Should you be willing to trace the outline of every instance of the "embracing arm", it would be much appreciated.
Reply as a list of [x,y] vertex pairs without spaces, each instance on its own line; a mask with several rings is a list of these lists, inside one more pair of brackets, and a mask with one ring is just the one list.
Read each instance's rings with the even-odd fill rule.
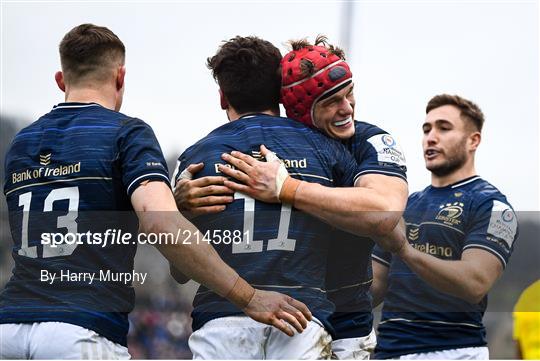
[[195,164],[191,164],[181,173],[179,178],[175,185],[174,192],[174,197],[178,208],[186,218],[191,219],[200,215],[207,214],[218,213],[224,211],[227,205],[234,200],[232,196],[234,191],[222,185],[227,178],[220,176],[209,176],[192,179],[194,175],[204,168],[204,163],[199,163]]
[[229,300],[252,318],[257,321],[272,325],[290,336],[294,334],[285,322],[289,323],[300,333],[307,325],[307,319],[311,319],[311,314],[304,304],[287,296],[277,293],[257,290],[252,287],[221,259],[213,247],[208,242],[197,240],[197,228],[186,219],[178,212],[170,189],[162,182],[148,182],[139,186],[132,195],[131,200],[133,207],[137,213],[142,231],[148,233],[159,233],[176,234],[178,229],[189,230],[193,238],[189,243],[170,243],[156,245],[159,251],[166,257],[173,267],[186,276],[203,284]]
[[[239,276],[235,271],[224,263],[214,249],[209,243],[195,241],[190,244],[156,244],[158,249],[169,261],[174,267],[188,277],[206,285],[222,296],[226,296],[232,289]],[[178,229],[187,230],[195,236],[197,228],[186,219],[179,214],[173,199],[170,189],[162,182],[150,182],[145,185],[139,186],[132,195],[132,204],[139,218],[141,230],[146,233],[167,233],[176,234]]]
[[289,176],[285,166],[265,147],[261,145],[261,153],[267,158],[268,162],[261,162],[248,155],[238,152],[222,155],[223,159],[233,165],[236,169],[219,165],[219,170],[223,173],[234,178],[243,184],[229,181],[224,182],[225,186],[236,191],[241,192],[261,201],[291,203],[297,208],[321,219],[330,224],[355,234],[365,236],[382,236],[391,233],[401,217],[407,201],[408,193],[407,183],[400,178],[378,174],[369,174],[361,176],[357,181],[355,187],[341,188],[326,187],[319,184],[300,181]]
[[294,207],[304,211],[342,229],[358,235],[371,236],[383,236],[389,234],[396,226],[401,217],[407,201],[408,191],[407,183],[401,178],[377,174],[368,174],[360,177],[353,188],[336,188],[326,187],[316,183],[300,182],[294,200]]

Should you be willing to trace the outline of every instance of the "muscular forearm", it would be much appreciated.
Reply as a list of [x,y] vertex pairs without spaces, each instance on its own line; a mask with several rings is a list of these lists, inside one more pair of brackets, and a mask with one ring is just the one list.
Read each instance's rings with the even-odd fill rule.
[[[188,277],[201,283],[223,296],[227,296],[231,291],[239,277],[237,273],[223,262],[210,244],[197,238],[199,233],[195,226],[179,214],[169,188],[160,182],[150,182],[138,187],[132,195],[132,204],[138,216],[141,232],[164,235],[170,235],[166,242],[159,242],[156,246],[161,253],[167,258],[171,265]],[[179,230],[191,235],[191,239],[179,243],[173,242],[173,238]]]
[[180,284],[184,284],[188,282],[190,279],[172,265],[170,263],[170,273],[174,280]]
[[474,265],[470,262],[462,260],[443,260],[417,250],[407,243],[398,256],[407,264],[410,269],[431,286],[440,291],[463,299],[470,303],[476,304],[481,301],[487,291],[485,282],[478,276]]
[[383,301],[386,294],[387,289],[388,267],[383,265],[376,261],[372,261],[373,279],[370,290],[372,297],[372,307],[374,308],[378,306]]
[[158,232],[164,234],[177,234],[178,230],[186,231],[186,234],[191,234],[193,239],[189,239],[179,244],[166,244],[164,243],[157,245],[158,250],[163,254],[174,267],[187,277],[205,285],[222,296],[226,296],[233,287],[239,275],[234,270],[224,263],[210,244],[197,238],[198,233],[196,227],[173,212],[167,212],[167,214],[162,214],[159,220],[154,219],[153,224],[149,224],[144,231]]
[[376,191],[365,187],[343,188],[330,188],[314,183],[302,182],[298,187],[294,200],[295,207],[323,220],[329,224],[358,235],[369,236],[381,236],[387,234],[395,228],[402,214],[403,205],[392,207],[391,202]]

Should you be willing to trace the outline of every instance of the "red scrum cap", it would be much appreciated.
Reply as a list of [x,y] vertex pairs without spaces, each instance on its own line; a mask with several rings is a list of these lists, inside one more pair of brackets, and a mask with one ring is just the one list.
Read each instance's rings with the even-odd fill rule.
[[352,82],[352,74],[348,65],[340,56],[333,52],[333,48],[329,49],[325,46],[307,45],[285,55],[281,61],[282,76],[281,99],[288,117],[300,121],[309,126],[314,126],[314,110],[316,102],[332,95]]

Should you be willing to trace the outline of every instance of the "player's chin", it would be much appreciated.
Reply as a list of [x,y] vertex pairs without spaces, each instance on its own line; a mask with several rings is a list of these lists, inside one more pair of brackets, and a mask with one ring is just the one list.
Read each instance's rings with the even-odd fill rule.
[[446,163],[442,160],[434,160],[436,159],[428,160],[430,159],[425,159],[425,166],[427,170],[436,174],[440,171],[445,168]]
[[350,138],[354,135],[355,131],[354,124],[351,122],[343,126],[331,126],[331,130],[332,136],[333,138],[341,140],[345,140]]

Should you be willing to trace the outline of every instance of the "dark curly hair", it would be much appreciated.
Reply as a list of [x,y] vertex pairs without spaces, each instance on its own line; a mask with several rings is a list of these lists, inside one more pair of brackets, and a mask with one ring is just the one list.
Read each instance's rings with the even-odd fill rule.
[[[290,40],[289,43],[290,47],[295,51],[305,48],[316,46],[321,46],[326,48],[330,54],[334,54],[343,60],[346,60],[344,51],[340,48],[334,45],[328,44],[328,38],[324,35],[318,34],[313,45],[306,38],[298,40]],[[306,59],[302,59],[300,62],[300,68],[303,75],[307,77],[313,75],[315,71],[314,64],[310,61]],[[290,60],[294,59],[294,54],[292,54]]]
[[271,43],[254,36],[242,37],[238,36],[222,43],[215,55],[207,59],[207,66],[212,72],[228,102],[239,113],[263,111],[270,109],[279,111],[279,101],[281,82],[280,65],[281,55],[279,50]]

